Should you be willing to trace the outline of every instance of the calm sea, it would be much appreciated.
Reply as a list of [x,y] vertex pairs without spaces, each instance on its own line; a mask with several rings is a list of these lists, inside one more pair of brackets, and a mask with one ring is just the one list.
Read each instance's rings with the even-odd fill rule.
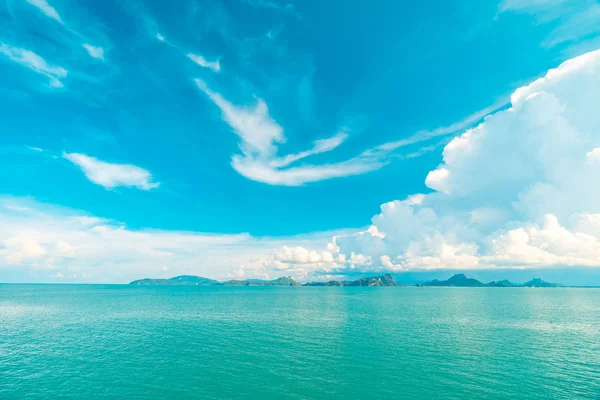
[[600,289],[395,288],[141,287],[110,285],[0,285],[0,399],[220,399],[224,398],[283,399],[537,399],[600,399]]

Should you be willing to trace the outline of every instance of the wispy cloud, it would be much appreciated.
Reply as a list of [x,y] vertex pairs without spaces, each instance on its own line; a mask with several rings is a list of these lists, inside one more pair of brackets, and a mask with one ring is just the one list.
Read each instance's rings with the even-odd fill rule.
[[[220,62],[218,59],[214,61],[209,61],[203,56],[199,54],[192,52],[186,52],[181,46],[166,38],[162,33],[156,32],[155,39],[179,51],[183,55],[184,55],[190,60],[201,67],[209,69],[215,72],[220,72],[221,68]],[[153,22],[147,22],[153,27],[148,29],[155,29],[157,24]]]
[[255,107],[238,107],[230,103],[218,93],[211,91],[201,79],[195,79],[197,85],[221,110],[223,114],[223,119],[232,127],[234,131],[242,140],[241,147],[243,152],[250,155],[262,158],[267,158],[273,155],[276,151],[276,144],[285,142],[282,128],[276,121],[271,118],[267,105],[262,99],[258,99]]
[[27,0],[28,3],[37,8],[44,14],[48,17],[58,22],[63,25],[65,24],[55,8],[48,4],[47,0]]
[[281,157],[276,157],[277,145],[286,142],[282,127],[270,116],[266,103],[260,98],[253,107],[238,107],[230,103],[219,94],[210,90],[203,81],[196,79],[197,86],[220,108],[223,118],[241,139],[240,148],[242,155],[234,155],[232,159],[232,165],[234,169],[247,178],[269,184],[294,186],[333,178],[360,174],[380,168],[385,164],[380,161],[367,156],[354,158],[341,162],[324,165],[305,165],[297,167],[288,167],[292,163],[313,155],[334,150],[346,140],[347,134],[342,132],[331,138],[316,141],[311,149],[302,152]]
[[500,12],[516,12],[529,14],[536,18],[538,23],[543,23],[554,22],[556,26],[543,43],[544,46],[551,47],[561,44],[596,39],[600,36],[600,4],[595,0],[505,0],[500,3]]
[[255,8],[262,8],[280,11],[287,13],[294,14],[296,10],[293,4],[284,2],[279,2],[272,0],[245,0],[245,3]]
[[386,164],[380,160],[356,157],[346,161],[337,163],[317,165],[306,165],[282,169],[273,168],[267,162],[249,157],[235,155],[232,159],[232,166],[239,173],[249,179],[273,185],[298,186],[307,183],[322,181],[324,180],[362,174],[379,169]]
[[[50,19],[54,20],[64,26],[69,32],[75,36],[80,40],[82,39],[82,35],[78,32],[67,26],[60,15],[57,10],[48,3],[47,0],[27,0],[28,3],[35,7],[39,10]],[[94,46],[88,43],[83,43],[82,47],[86,49],[88,53],[92,58],[104,60],[104,49],[98,46]]]
[[88,155],[76,153],[63,153],[63,157],[79,167],[84,173],[89,180],[108,189],[119,187],[136,187],[142,190],[148,190],[159,187],[160,182],[153,182],[151,173],[144,169],[134,165],[110,163],[102,161]]
[[3,54],[13,61],[24,66],[37,73],[50,78],[49,86],[53,88],[60,88],[64,86],[58,78],[65,78],[69,72],[62,67],[49,65],[44,59],[32,51],[25,49],[14,47],[0,41],[0,54]]
[[82,45],[87,51],[90,56],[94,58],[104,60],[104,49],[100,47],[94,46],[87,43],[86,43]]
[[191,53],[188,53],[187,56],[190,59],[195,63],[203,67],[208,68],[216,72],[219,72],[221,68],[218,60],[216,61],[207,61],[203,56]]
[[437,137],[455,134],[480,121],[486,115],[501,108],[505,102],[499,103],[471,115],[457,123],[429,131],[421,131],[407,138],[387,143],[366,150],[354,157],[340,162],[316,165],[290,166],[295,162],[315,155],[332,151],[341,146],[348,137],[348,133],[344,130],[329,138],[317,140],[309,150],[277,157],[278,146],[285,142],[284,130],[270,115],[266,104],[262,99],[258,99],[253,107],[241,107],[233,105],[221,95],[211,90],[202,80],[196,79],[196,84],[221,110],[223,119],[241,139],[240,148],[242,155],[237,154],[232,157],[232,166],[237,172],[250,179],[269,184],[295,186],[328,179],[362,174],[379,169],[389,163],[392,158],[402,157],[407,158],[417,157],[438,147],[441,143],[426,146],[403,156],[392,154],[399,148],[428,141]]
[[313,148],[296,154],[292,154],[279,158],[273,159],[270,164],[272,167],[277,168],[285,167],[297,161],[310,156],[334,150],[342,144],[348,138],[348,134],[344,131],[343,131],[329,138],[316,140],[314,143]]
[[440,127],[432,130],[426,130],[420,131],[408,137],[396,141],[388,142],[378,146],[371,150],[376,152],[378,151],[389,152],[403,147],[430,140],[437,137],[446,136],[459,133],[468,127],[480,122],[484,117],[505,107],[508,103],[509,99],[503,99],[491,106],[487,107],[468,116],[462,120],[447,126]]

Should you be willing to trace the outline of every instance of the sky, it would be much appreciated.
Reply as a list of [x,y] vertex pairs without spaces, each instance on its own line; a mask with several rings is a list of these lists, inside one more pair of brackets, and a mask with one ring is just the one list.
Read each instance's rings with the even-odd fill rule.
[[43,282],[124,283],[137,278],[194,274],[218,279],[294,277],[300,280],[317,280],[387,272],[446,277],[452,270],[526,278],[523,271],[538,276],[557,270],[560,277],[579,276],[577,283],[600,282],[600,115],[600,4],[595,0],[385,1],[185,0],[174,2],[139,0],[76,2],[72,0],[0,0],[0,282]]

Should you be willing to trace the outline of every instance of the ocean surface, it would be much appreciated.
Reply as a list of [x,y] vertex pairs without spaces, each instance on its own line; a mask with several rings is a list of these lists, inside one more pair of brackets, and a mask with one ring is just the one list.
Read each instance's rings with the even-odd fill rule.
[[600,399],[600,289],[451,288],[269,287],[141,287],[114,285],[19,285],[0,285],[0,399],[221,399],[226,398],[265,399]]

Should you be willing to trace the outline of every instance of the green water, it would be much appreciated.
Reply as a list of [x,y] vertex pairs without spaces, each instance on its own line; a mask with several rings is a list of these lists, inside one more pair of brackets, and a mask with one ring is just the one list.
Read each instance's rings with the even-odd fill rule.
[[87,285],[0,285],[0,399],[151,399],[223,398],[464,399],[600,399],[600,289],[399,288],[145,287]]

